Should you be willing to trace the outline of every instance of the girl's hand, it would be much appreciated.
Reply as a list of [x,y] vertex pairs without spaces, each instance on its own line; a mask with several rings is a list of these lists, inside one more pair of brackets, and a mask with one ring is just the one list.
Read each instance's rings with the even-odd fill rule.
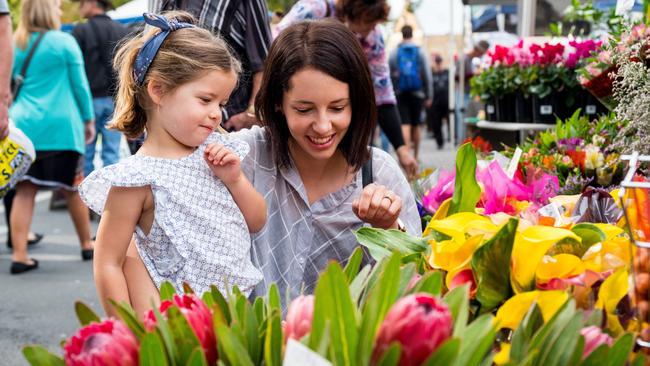
[[374,227],[383,229],[396,228],[398,219],[402,206],[402,199],[384,186],[372,183],[365,187],[360,197],[356,199],[352,202],[352,208],[354,213],[363,221]]
[[204,157],[214,175],[218,177],[227,186],[237,182],[242,176],[240,161],[239,157],[229,149],[222,145],[217,143],[214,143],[207,146],[204,153]]

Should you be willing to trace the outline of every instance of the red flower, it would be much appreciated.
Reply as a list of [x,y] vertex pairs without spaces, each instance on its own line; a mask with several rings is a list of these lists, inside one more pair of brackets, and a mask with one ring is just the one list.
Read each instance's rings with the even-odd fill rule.
[[566,151],[566,155],[570,157],[574,165],[580,168],[580,170],[584,172],[586,153],[583,151],[577,151],[573,150],[571,151]]
[[121,321],[109,318],[99,323],[92,323],[80,329],[78,333],[70,338],[64,346],[64,356],[66,365],[71,366],[83,366],[106,365],[125,366],[138,365],[138,354],[139,344],[135,337],[132,333]]
[[441,344],[452,335],[452,318],[448,307],[439,299],[425,293],[417,293],[403,298],[394,304],[387,314],[379,330],[373,355],[373,361],[375,365],[393,342],[399,343],[401,348],[400,366],[421,365]]
[[[216,337],[213,325],[213,320],[212,313],[202,300],[195,295],[191,294],[184,294],[182,295],[174,295],[173,301],[166,300],[162,302],[159,309],[163,316],[166,316],[167,310],[172,306],[176,305],[188,322],[198,339],[204,351],[209,365],[215,364],[217,359]],[[155,327],[157,322],[153,311],[151,310],[145,315],[144,324],[147,331],[152,331]]]
[[303,296],[301,295],[293,300],[289,306],[285,323],[284,321],[283,328],[285,342],[291,338],[297,340],[299,340],[309,333],[311,329],[314,307],[314,295]]
[[471,269],[466,269],[457,273],[452,279],[449,286],[449,290],[466,284],[470,284],[469,294],[470,298],[474,298],[477,290],[477,285]]

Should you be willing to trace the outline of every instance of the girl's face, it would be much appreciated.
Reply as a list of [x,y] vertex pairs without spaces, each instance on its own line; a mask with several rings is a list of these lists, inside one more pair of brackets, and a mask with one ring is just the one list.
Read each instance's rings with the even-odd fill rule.
[[315,160],[326,161],[333,157],[351,122],[352,113],[348,84],[340,81],[320,71],[310,68],[305,68],[295,73],[291,78],[289,84],[289,90],[284,92],[282,110],[286,118],[291,137],[290,146],[291,155],[295,158],[306,158]]
[[207,72],[194,80],[181,85],[167,93],[155,90],[155,86],[149,86],[149,93],[157,108],[156,119],[164,130],[177,141],[183,145],[190,147],[200,146],[214,130],[220,125],[222,118],[222,109],[227,102],[237,81],[236,75],[229,71],[213,71]]

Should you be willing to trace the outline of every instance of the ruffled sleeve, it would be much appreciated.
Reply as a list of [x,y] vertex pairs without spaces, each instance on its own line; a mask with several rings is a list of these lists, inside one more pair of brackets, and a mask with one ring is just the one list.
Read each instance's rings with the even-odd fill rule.
[[133,156],[121,162],[94,171],[87,177],[84,180],[78,188],[79,192],[81,198],[88,207],[99,215],[103,213],[107,197],[112,186],[123,187],[140,187],[155,184],[155,178],[150,174],[145,164],[140,160],[138,156]]

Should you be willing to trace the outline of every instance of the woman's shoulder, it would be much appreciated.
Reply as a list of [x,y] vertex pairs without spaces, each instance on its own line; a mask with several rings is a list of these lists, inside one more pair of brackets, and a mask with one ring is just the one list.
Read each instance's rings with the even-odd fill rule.
[[257,147],[264,146],[268,146],[268,134],[265,127],[253,126],[249,129],[244,129],[234,132],[232,132],[227,135],[229,138],[241,140],[247,143],[253,149]]
[[50,43],[57,42],[55,43],[66,45],[76,45],[76,40],[72,35],[62,31],[56,30],[50,30],[45,34],[43,41],[47,41]]

